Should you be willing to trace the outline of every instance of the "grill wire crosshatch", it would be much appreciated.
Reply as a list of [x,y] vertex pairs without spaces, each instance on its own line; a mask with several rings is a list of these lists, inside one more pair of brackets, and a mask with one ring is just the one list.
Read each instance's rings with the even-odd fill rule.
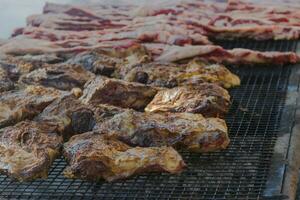
[[[66,164],[63,158],[56,159],[50,171],[49,177],[45,180],[39,180],[23,183],[15,182],[3,175],[0,176],[0,198],[27,199],[31,198],[38,199],[137,199],[199,199],[203,200],[216,199],[233,199],[248,200],[261,199],[273,187],[269,177],[274,162],[273,157],[275,144],[280,134],[287,93],[289,89],[289,80],[293,66],[278,66],[271,69],[266,66],[243,66],[229,68],[241,77],[241,86],[231,90],[232,105],[226,120],[228,125],[231,142],[229,148],[224,151],[211,153],[200,154],[183,151],[182,155],[189,167],[180,175],[159,174],[155,173],[137,176],[129,179],[112,183],[102,182],[94,183],[77,180],[65,179],[62,172]],[[240,47],[261,50],[296,51],[297,41],[256,42],[242,41],[234,41],[218,42],[226,48]],[[286,128],[291,132],[292,118],[286,124]],[[276,179],[282,182],[284,173],[280,173]]]

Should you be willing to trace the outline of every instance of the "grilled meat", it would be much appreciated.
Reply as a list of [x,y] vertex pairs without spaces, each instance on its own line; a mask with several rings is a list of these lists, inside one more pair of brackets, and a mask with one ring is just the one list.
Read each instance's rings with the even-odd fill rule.
[[103,122],[108,120],[112,118],[116,115],[121,113],[129,109],[126,109],[118,107],[105,104],[100,104],[98,105],[92,106],[96,123],[96,124],[94,127],[94,129],[98,129],[99,127]]
[[77,55],[69,60],[68,63],[77,64],[82,66],[86,69],[96,74],[108,76],[111,76],[116,70],[120,70],[136,64],[146,62],[152,59],[151,58],[145,48],[139,45],[134,45],[130,47],[123,49],[117,48],[119,49],[109,48],[99,48],[92,51],[88,51]]
[[240,80],[237,76],[232,73],[222,65],[218,64],[207,64],[198,60],[194,60],[186,65],[181,65],[170,63],[156,63],[158,62],[143,64],[142,66],[141,64],[131,70],[125,75],[124,80],[132,82],[137,82],[154,86],[171,88],[173,87],[187,85],[197,85],[202,83],[207,82],[215,83],[224,87],[228,88],[240,85]]
[[200,60],[196,59],[194,59],[187,64],[186,69],[186,74],[180,75],[179,79],[180,79],[181,84],[179,85],[189,85],[187,84],[198,85],[202,82],[206,82],[215,83],[223,87],[228,88],[235,87],[240,85],[240,81],[239,77],[228,70],[224,65],[218,64],[208,64]]
[[26,74],[34,70],[39,68],[45,64],[46,63],[50,64],[57,63],[63,61],[59,58],[53,55],[49,55],[45,54],[46,55],[35,55],[15,56],[4,56],[0,61],[0,69],[6,71],[8,77],[13,81],[17,81],[21,75]]
[[100,104],[108,104],[125,108],[132,108],[138,110],[143,109],[152,99],[157,92],[157,89],[152,87],[137,83],[130,83],[125,81],[114,79],[107,78],[102,76],[99,76],[87,83],[83,92],[81,99],[85,104],[91,104],[95,105]]
[[24,181],[32,180],[38,178],[46,178],[50,167],[53,161],[59,154],[62,143],[62,137],[56,133],[56,127],[46,123],[41,123],[30,121],[24,121],[12,126],[0,129],[0,171],[17,180]]
[[114,57],[109,56],[104,54],[97,53],[96,51],[87,51],[89,52],[84,52],[77,55],[69,60],[68,63],[77,64],[83,66],[85,69],[97,74],[108,76],[110,76],[115,70],[117,65],[122,63],[122,59]]
[[5,91],[7,91],[11,90],[15,88],[15,85],[8,76],[8,75],[7,71],[0,67],[0,94]]
[[76,87],[82,88],[87,81],[93,77],[93,74],[87,71],[79,65],[61,64],[56,64],[54,65],[44,65],[43,68],[40,68],[33,71],[20,77],[19,82],[32,85],[42,85],[48,87],[52,87],[63,90],[70,90]]
[[0,60],[0,67],[1,71],[5,72],[7,77],[13,81],[17,81],[19,79],[20,75],[28,73],[33,70],[39,67],[42,64],[39,62],[32,62],[17,58],[17,57],[10,56],[6,56],[6,57]]
[[41,122],[41,123],[46,122],[54,124],[58,127],[58,132],[63,135],[64,139],[69,139],[72,135],[87,132],[92,130],[95,124],[94,113],[92,109],[87,106],[83,104],[73,95],[64,96],[54,101],[43,110],[43,112],[36,117],[35,120]]
[[11,90],[18,86],[18,84],[14,83],[18,81],[20,76],[24,75],[40,67],[46,63],[51,63],[58,62],[59,58],[49,55],[41,55],[35,56],[28,55],[24,56],[3,56],[0,60],[0,93],[2,92]]
[[150,147],[159,146],[171,146],[178,147],[198,152],[207,152],[220,150],[225,148],[228,146],[229,142],[227,127],[224,120],[216,118],[204,118],[201,114],[183,113],[169,113],[165,112],[161,113],[143,113],[131,110],[127,110],[102,123],[99,129],[103,132],[116,137],[120,140],[132,146]]
[[230,97],[228,91],[215,84],[205,83],[196,86],[188,86],[162,90],[158,92],[154,98],[148,105],[145,109],[146,112],[161,112],[159,111],[168,112],[183,112],[200,113],[206,117],[222,117],[228,112],[230,104]]
[[105,134],[101,134],[97,132],[90,132],[74,136],[65,144],[63,153],[69,164],[64,172],[65,176],[69,178],[77,178],[95,181],[103,178],[108,181],[112,181],[127,178],[127,177],[145,172],[150,172],[154,171],[159,172],[180,173],[185,166],[185,164],[180,155],[171,147],[151,147],[147,148],[139,147],[131,147],[116,139]]
[[24,89],[16,91],[10,91],[2,93],[0,97],[0,128],[6,126],[11,125],[25,119],[29,119],[32,118],[38,114],[47,106],[56,99],[64,95],[69,94],[52,88],[47,88],[40,86],[29,86]]

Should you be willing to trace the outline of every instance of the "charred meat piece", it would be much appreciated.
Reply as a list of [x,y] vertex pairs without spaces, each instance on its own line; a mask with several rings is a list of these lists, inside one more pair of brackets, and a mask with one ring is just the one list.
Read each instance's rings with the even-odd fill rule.
[[125,49],[103,48],[99,48],[94,50],[81,53],[70,59],[69,59],[68,63],[74,64],[78,64],[82,66],[86,69],[96,74],[110,76],[117,70],[124,69],[125,67],[149,61],[151,58],[145,48],[139,45],[135,45]]
[[108,104],[125,108],[132,108],[138,110],[142,109],[152,100],[154,96],[157,92],[157,89],[152,87],[137,83],[132,83],[120,80],[108,78],[101,76],[99,76],[94,79],[88,82],[85,87],[81,100],[86,104],[98,105],[99,104]]
[[87,70],[93,72],[93,73],[102,75],[109,76],[115,71],[117,65],[122,63],[122,59],[114,57],[109,56],[104,54],[97,53],[96,51],[87,51],[89,52],[84,52],[77,55],[69,60],[68,63],[81,65],[82,66]]
[[209,152],[224,149],[228,146],[229,142],[227,127],[224,120],[217,118],[204,118],[201,114],[183,113],[169,113],[165,112],[159,113],[144,113],[131,110],[127,110],[102,123],[99,129],[103,132],[115,136],[122,141],[132,146],[152,147],[155,146],[172,146],[187,149],[191,151],[202,152]]
[[7,77],[11,79],[13,81],[17,81],[22,74],[25,74],[30,72],[42,66],[42,62],[38,61],[31,61],[24,59],[21,57],[6,56],[6,57],[0,60],[0,68],[7,73]]
[[215,83],[225,88],[229,88],[238,86],[240,85],[240,81],[239,77],[228,70],[224,65],[218,64],[209,64],[205,62],[195,59],[194,59],[187,64],[186,69],[185,68],[186,72],[185,74],[181,74],[178,78],[179,78],[180,85],[186,85],[190,84],[193,85],[197,85],[202,82],[206,82]]
[[179,84],[177,77],[180,75],[178,74],[184,73],[184,69],[183,66],[179,66],[173,63],[165,63],[153,62],[151,63],[139,64],[133,67],[123,78],[125,80],[131,82],[138,82],[144,84],[161,87],[166,87],[170,88],[178,86]]
[[94,76],[93,74],[87,71],[79,65],[63,64],[57,64],[53,65],[44,65],[43,68],[37,69],[31,72],[20,77],[19,83],[34,85],[42,85],[48,87],[53,87],[62,90],[70,90],[75,87],[82,88],[86,82]]
[[94,129],[98,129],[99,127],[103,122],[108,120],[112,118],[116,115],[122,113],[127,110],[129,110],[130,109],[126,109],[118,107],[105,104],[98,104],[100,105],[91,106],[93,110],[96,123],[96,124],[94,127]]
[[25,119],[30,119],[38,114],[47,106],[56,99],[64,95],[69,94],[52,88],[47,88],[40,86],[29,86],[24,89],[16,91],[10,91],[2,93],[0,97],[0,128],[6,126],[11,125]]
[[46,178],[50,167],[53,161],[59,154],[63,141],[61,136],[56,133],[56,127],[46,123],[40,123],[32,121],[24,121],[12,126],[0,129],[0,171],[5,174],[19,181],[26,181],[38,178]]
[[18,81],[20,76],[27,74],[36,69],[40,68],[47,63],[54,63],[59,62],[62,60],[61,59],[55,56],[51,55],[28,55],[24,56],[4,56],[4,57],[0,59],[0,92],[3,91],[7,91],[12,89],[13,88],[14,82]]
[[208,83],[204,83],[197,86],[192,86],[178,87],[159,91],[154,98],[148,105],[145,109],[145,111],[150,112],[161,112],[159,111],[168,112],[183,112],[200,113],[206,117],[222,117],[228,112],[230,104],[230,97],[228,91],[217,85]]
[[187,64],[183,65],[168,63],[162,63],[156,62],[139,65],[131,70],[125,75],[124,80],[132,82],[137,82],[154,86],[171,88],[173,87],[187,85],[197,85],[202,83],[207,82],[215,83],[221,86],[228,88],[240,85],[240,79],[235,75],[228,70],[225,66],[218,64],[208,64],[195,60]]
[[7,71],[0,67],[0,94],[5,91],[13,90],[15,87],[14,83],[12,82],[8,76],[8,75]]
[[64,151],[63,153],[69,165],[64,172],[65,176],[69,178],[78,178],[88,180],[96,181],[100,179],[104,179],[107,181],[112,181],[125,178],[145,172],[150,172],[154,171],[157,172],[180,173],[185,166],[185,164],[178,152],[171,147],[151,147],[147,148],[139,147],[131,147],[116,139],[105,134],[101,134],[97,132],[89,132],[74,136],[64,145]]
[[70,95],[68,96],[64,96],[54,101],[44,109],[42,113],[38,115],[35,119],[35,121],[52,123],[58,127],[58,132],[63,135],[64,139],[69,139],[72,135],[90,131],[92,130],[95,124],[95,120],[93,110],[86,105],[82,104],[74,95]]

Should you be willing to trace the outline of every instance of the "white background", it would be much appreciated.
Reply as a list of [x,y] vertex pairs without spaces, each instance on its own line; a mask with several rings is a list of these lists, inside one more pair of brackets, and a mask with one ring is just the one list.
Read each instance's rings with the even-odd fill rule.
[[64,3],[68,3],[73,1],[71,0],[0,0],[0,38],[8,38],[12,32],[15,28],[25,26],[26,24],[26,17],[32,14],[37,14],[42,12],[42,9],[46,1],[49,2]]

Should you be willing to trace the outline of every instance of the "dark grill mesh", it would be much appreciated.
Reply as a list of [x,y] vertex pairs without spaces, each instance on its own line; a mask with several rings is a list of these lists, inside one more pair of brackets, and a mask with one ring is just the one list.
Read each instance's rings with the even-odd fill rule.
[[[3,198],[29,198],[40,199],[52,198],[75,199],[87,198],[110,199],[132,199],[136,198],[159,199],[200,199],[204,200],[215,199],[228,199],[232,200],[259,199],[263,194],[268,176],[274,144],[276,142],[280,119],[285,100],[289,77],[291,70],[291,66],[269,68],[261,66],[262,67],[254,67],[232,68],[232,70],[239,75],[243,84],[238,88],[231,90],[231,94],[233,102],[227,121],[230,132],[231,143],[228,149],[222,152],[203,154],[198,154],[186,152],[182,152],[184,159],[188,165],[188,169],[180,175],[156,174],[141,175],[128,180],[111,183],[100,182],[96,183],[90,183],[78,180],[68,180],[63,177],[62,172],[65,166],[63,159],[56,159],[47,180],[40,180],[28,183],[19,183],[13,182],[5,176],[0,176],[0,193]],[[265,50],[295,51],[297,42],[257,42],[235,41],[233,42],[220,42],[225,48],[242,47]]]

